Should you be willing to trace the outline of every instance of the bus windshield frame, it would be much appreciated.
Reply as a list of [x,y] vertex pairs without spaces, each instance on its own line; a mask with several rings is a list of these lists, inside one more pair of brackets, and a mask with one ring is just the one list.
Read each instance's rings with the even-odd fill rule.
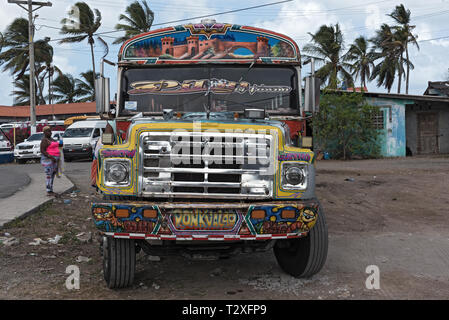
[[299,114],[298,70],[292,65],[232,64],[192,64],[190,65],[142,66],[125,66],[119,73],[121,77],[119,85],[119,115],[124,116],[131,116],[142,112],[145,115],[162,114],[164,109],[169,109],[179,113],[202,112],[242,112],[246,109],[251,108],[265,109],[269,114]]

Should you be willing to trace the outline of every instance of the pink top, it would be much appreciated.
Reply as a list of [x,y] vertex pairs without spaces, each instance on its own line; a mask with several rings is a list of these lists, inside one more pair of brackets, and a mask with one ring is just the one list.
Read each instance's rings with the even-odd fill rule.
[[59,142],[51,142],[51,143],[47,148],[47,150],[46,150],[49,155],[59,157],[60,155],[59,146]]

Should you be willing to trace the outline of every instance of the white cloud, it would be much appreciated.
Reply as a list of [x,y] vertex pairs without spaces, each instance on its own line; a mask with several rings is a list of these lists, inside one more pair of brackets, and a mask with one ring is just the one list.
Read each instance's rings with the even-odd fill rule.
[[[299,47],[303,47],[310,39],[308,32],[316,32],[321,25],[339,23],[342,29],[347,47],[360,33],[370,37],[382,22],[393,22],[385,15],[391,12],[396,4],[404,3],[412,12],[412,23],[417,24],[416,31],[420,41],[449,35],[447,24],[447,14],[439,14],[445,10],[449,10],[449,0],[428,0],[424,3],[420,0],[374,2],[376,0],[369,0],[364,3],[357,0],[342,1],[338,0],[296,0],[288,3],[232,14],[220,15],[216,17],[217,21],[234,23],[242,25],[251,25],[268,29],[288,35],[298,42]],[[449,45],[449,39],[420,42],[421,50],[411,49],[411,58],[416,67],[411,74],[411,93],[423,94],[428,80],[443,79],[449,65],[447,58],[447,49]],[[236,0],[219,1],[199,0],[189,3],[184,0],[147,0],[155,15],[155,23],[165,22],[252,6],[261,4],[258,0],[243,2]],[[55,63],[65,72],[78,76],[82,72],[92,68],[91,63],[90,49],[86,41],[79,44],[61,44],[52,41],[55,51]],[[41,39],[46,36],[56,39],[63,37],[58,30],[42,26],[60,28],[60,20],[65,17],[70,3],[75,1],[54,1],[52,8],[42,8],[35,12],[40,15],[36,21],[39,29],[36,33],[36,39]],[[84,0],[93,8],[99,9],[102,14],[102,26],[100,32],[113,30],[119,15],[132,0]],[[26,17],[26,12],[16,5],[8,4],[6,0],[2,0],[0,7],[0,32],[15,18],[21,16]],[[12,89],[12,77],[3,71],[0,75],[0,80],[3,85],[0,89],[0,100],[2,104],[12,103],[12,97],[8,95]],[[115,91],[116,69],[106,66],[106,75],[111,77],[111,91]],[[110,52],[108,58],[115,60],[119,46],[111,44],[114,39],[105,37],[109,44]],[[95,53],[97,66],[102,50],[100,46],[96,44]],[[374,82],[368,86],[376,91],[384,91],[384,88],[376,88]],[[437,13],[437,15],[413,19],[416,16]],[[114,37],[119,34],[113,33],[107,35]],[[190,22],[197,22],[201,19],[194,19]]]
[[[288,35],[300,44],[305,42],[310,39],[308,32],[314,33],[324,23],[328,24],[338,22],[337,16],[331,14],[323,13],[318,20],[316,15],[311,14],[325,10],[324,6],[316,2],[308,2],[304,3],[300,2],[294,2],[292,5],[290,2],[283,5],[274,17],[267,19],[258,19],[255,25],[284,34]],[[339,22],[342,27],[346,24]]]
[[66,57],[59,55],[55,55],[53,61],[54,59],[54,64],[59,67],[62,71],[62,72],[67,73],[75,74],[77,71],[77,67],[72,64],[67,57]]
[[365,25],[368,30],[374,30],[380,26],[382,24],[383,20],[382,21],[380,10],[378,6],[372,5],[368,5],[366,8],[366,12],[367,16],[365,20]]

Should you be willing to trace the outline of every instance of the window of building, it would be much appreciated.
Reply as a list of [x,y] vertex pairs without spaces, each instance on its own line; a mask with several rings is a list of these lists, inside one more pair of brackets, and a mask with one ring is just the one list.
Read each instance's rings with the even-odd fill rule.
[[385,128],[384,123],[384,113],[383,109],[379,108],[373,112],[371,116],[372,122],[373,127],[376,129],[381,130]]

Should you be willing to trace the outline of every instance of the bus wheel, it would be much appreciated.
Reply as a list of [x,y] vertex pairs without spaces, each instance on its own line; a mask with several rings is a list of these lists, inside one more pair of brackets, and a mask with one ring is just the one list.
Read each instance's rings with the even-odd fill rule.
[[327,257],[328,247],[328,231],[325,216],[321,206],[318,213],[317,221],[314,227],[310,230],[308,235],[303,238],[283,240],[279,240],[274,247],[274,253],[280,267],[287,273],[298,278],[305,278],[310,277],[319,272],[324,265]]
[[108,287],[112,289],[115,288],[123,288],[131,286],[134,280],[135,270],[136,250],[135,241],[130,239],[117,239],[105,236],[103,239],[103,269],[104,277]]

